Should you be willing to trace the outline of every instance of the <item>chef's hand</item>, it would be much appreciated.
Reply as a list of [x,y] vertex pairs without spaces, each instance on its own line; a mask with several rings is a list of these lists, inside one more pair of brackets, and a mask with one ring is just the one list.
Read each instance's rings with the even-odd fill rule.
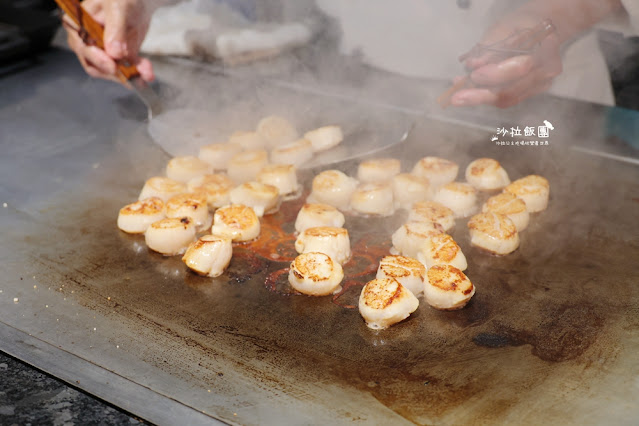
[[[451,104],[455,106],[473,106],[481,104],[487,104],[505,108],[515,105],[526,99],[549,89],[554,78],[562,72],[562,64],[560,52],[560,40],[556,33],[552,33],[544,39],[532,53],[512,57],[497,63],[486,63],[486,55],[475,58],[468,59],[465,64],[470,71],[470,79],[475,87],[460,90],[452,95]],[[534,22],[520,23],[526,26],[514,26],[512,21],[502,21],[493,27],[482,40],[480,44],[489,44],[497,42],[513,34],[516,29],[531,28],[540,22]]]
[[152,12],[160,5],[153,1],[137,0],[86,0],[82,2],[84,10],[98,22],[104,26],[104,50],[94,46],[86,45],[78,34],[76,26],[68,16],[64,17],[68,38],[68,44],[78,57],[80,62],[89,76],[118,81],[116,60],[125,60],[136,66],[142,78],[146,81],[154,80],[153,68],[149,60],[138,56],[140,46],[146,35]]

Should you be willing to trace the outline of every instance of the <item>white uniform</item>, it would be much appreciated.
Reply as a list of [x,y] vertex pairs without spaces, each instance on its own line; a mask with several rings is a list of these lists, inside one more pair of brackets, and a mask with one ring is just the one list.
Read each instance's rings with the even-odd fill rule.
[[[452,0],[435,0],[427,2],[420,0],[317,0],[318,6],[326,13],[340,22],[342,28],[341,51],[346,54],[359,54],[363,61],[376,67],[408,76],[437,79],[449,79],[464,72],[463,67],[457,59],[459,55],[469,50],[481,37],[488,23],[498,18],[496,12],[506,13],[495,9],[495,1],[472,1],[468,9],[462,9]],[[595,31],[590,31],[566,47],[563,54],[563,72],[554,82],[550,92],[560,96],[609,105],[614,105],[614,98],[605,61],[599,49]],[[606,20],[599,27],[628,34],[632,33],[632,28],[639,28],[639,0],[622,0],[628,15]]]

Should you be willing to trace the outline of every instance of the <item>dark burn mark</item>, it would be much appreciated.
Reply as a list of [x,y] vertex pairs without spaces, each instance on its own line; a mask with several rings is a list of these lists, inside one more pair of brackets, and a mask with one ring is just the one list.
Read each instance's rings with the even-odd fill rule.
[[532,354],[545,361],[560,362],[574,359],[582,355],[596,340],[604,324],[604,320],[594,307],[586,304],[576,305],[566,305],[549,307],[545,313],[546,319],[535,326],[528,329],[517,328],[509,325],[498,325],[493,332],[479,333],[472,339],[476,345],[492,348],[498,348],[506,346],[517,346],[528,344],[532,346]]
[[490,333],[479,333],[473,338],[473,342],[478,345],[491,348],[498,348],[507,346],[514,345],[508,337],[502,335]]

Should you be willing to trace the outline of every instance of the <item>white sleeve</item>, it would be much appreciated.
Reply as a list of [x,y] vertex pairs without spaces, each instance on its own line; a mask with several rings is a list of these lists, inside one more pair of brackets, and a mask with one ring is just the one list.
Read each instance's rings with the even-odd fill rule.
[[639,34],[639,0],[621,0],[623,5],[626,10],[628,14],[631,26],[634,34]]

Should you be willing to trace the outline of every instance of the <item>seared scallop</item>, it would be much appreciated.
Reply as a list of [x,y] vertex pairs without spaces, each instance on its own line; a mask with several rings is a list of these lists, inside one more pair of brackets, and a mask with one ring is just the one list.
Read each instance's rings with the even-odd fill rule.
[[365,183],[358,186],[352,194],[350,203],[351,209],[358,213],[370,215],[389,216],[395,212],[395,206],[393,196],[393,191],[391,185],[387,183]]
[[459,166],[455,163],[451,161],[437,157],[431,157],[423,157],[414,167],[411,173],[417,176],[424,177],[428,179],[432,187],[435,188],[454,181],[458,174]]
[[166,206],[166,216],[170,218],[175,218],[188,217],[192,219],[198,232],[210,227],[212,218],[209,212],[206,193],[202,191],[197,192],[181,194],[174,196],[167,201]]
[[547,179],[537,175],[530,175],[523,178],[516,180],[505,188],[504,191],[512,194],[524,200],[528,210],[531,213],[543,211],[547,208],[549,195],[549,183]]
[[152,177],[146,181],[144,186],[139,196],[139,200],[141,200],[152,197],[156,197],[165,202],[173,196],[187,191],[186,185],[182,183],[166,177]]
[[200,275],[212,277],[220,276],[228,266],[232,257],[232,242],[231,238],[223,236],[206,235],[189,245],[182,259],[188,268]]
[[229,161],[232,157],[241,152],[242,148],[240,145],[231,143],[218,143],[216,144],[211,144],[200,147],[198,157],[210,165],[215,170],[226,170]]
[[232,241],[239,242],[249,241],[254,239],[259,236],[260,230],[260,224],[259,219],[252,208],[241,204],[233,204],[235,205],[225,206],[215,210],[212,231],[213,235],[230,237]]
[[477,214],[471,218],[468,223],[471,239],[471,244],[495,254],[502,255],[508,254],[516,250],[519,246],[520,241],[518,232],[513,222],[507,216],[497,213],[488,212]]
[[276,212],[279,208],[280,202],[279,191],[275,186],[257,182],[247,182],[238,186],[230,191],[230,199],[232,204],[240,204],[252,207],[259,218],[266,214],[271,214]]
[[316,203],[317,204],[309,203],[303,205],[298,213],[295,224],[295,228],[297,232],[301,232],[309,228],[318,227],[335,227],[339,228],[343,226],[345,222],[345,218],[343,214],[334,207],[326,204]]
[[406,209],[408,209],[416,202],[425,201],[431,199],[433,195],[433,192],[429,181],[427,178],[421,177],[408,173],[401,173],[394,176],[392,179],[393,192],[394,198],[399,207]]
[[188,246],[195,240],[196,234],[196,226],[192,219],[188,217],[180,218],[165,218],[151,224],[147,229],[145,233],[145,241],[147,246],[152,250],[167,255],[175,255],[184,253]]
[[342,172],[337,170],[327,170],[318,174],[312,181],[312,191],[308,199],[309,202],[316,203],[323,203],[331,205],[339,209],[346,210],[350,204],[351,197],[358,184],[357,180],[348,176]]
[[477,189],[480,190],[494,190],[503,188],[510,183],[510,180],[507,173],[498,161],[490,158],[480,158],[470,163],[465,172],[466,181]]
[[429,237],[443,233],[441,227],[436,224],[428,222],[410,222],[403,225],[393,233],[392,238],[393,246],[390,253],[398,254],[416,259],[421,247]]
[[301,165],[309,161],[313,156],[313,150],[311,142],[306,139],[299,139],[294,142],[276,147],[271,150],[270,157],[272,163],[277,164],[291,164],[299,167]]
[[268,153],[264,150],[252,150],[241,152],[232,157],[229,161],[227,169],[228,176],[235,182],[239,184],[242,183],[255,180],[259,172],[268,162]]
[[423,293],[424,280],[426,269],[422,263],[415,259],[399,255],[389,255],[381,259],[376,276],[377,279],[395,279],[403,286],[410,291],[417,297]]
[[377,159],[372,159],[361,162],[358,167],[358,178],[361,182],[370,183],[389,183],[394,176],[400,173],[401,169],[401,165],[400,160],[393,158],[381,158]]
[[508,192],[504,192],[488,199],[482,208],[482,212],[491,212],[503,214],[512,220],[518,232],[522,231],[528,226],[529,220],[529,213],[527,209],[526,204],[523,200]]
[[445,264],[454,266],[462,271],[467,269],[467,261],[461,249],[449,234],[441,234],[427,238],[417,254],[417,259],[428,268],[436,264]]
[[289,278],[289,282],[294,289],[304,294],[315,296],[322,296],[331,294],[337,292],[341,289],[340,284],[344,276],[343,269],[339,263],[332,260],[330,256],[326,254],[318,252],[309,252],[298,255],[290,265]]
[[219,173],[217,174],[213,174],[201,176],[193,179],[188,182],[187,185],[189,192],[195,192],[202,191],[206,194],[209,207],[212,210],[230,204],[230,190],[235,186],[233,182],[226,174]]
[[441,227],[444,232],[452,229],[455,223],[455,216],[453,211],[449,208],[440,203],[433,201],[420,201],[413,204],[409,211],[408,222],[429,222],[437,224]]
[[257,174],[257,181],[261,183],[271,185],[277,188],[281,196],[286,200],[298,197],[301,193],[301,188],[298,183],[296,167],[289,164],[275,164],[266,166]]
[[173,157],[168,163],[166,169],[166,174],[168,178],[184,183],[196,177],[212,173],[213,169],[210,164],[194,156],[185,156],[181,157]]
[[472,186],[466,183],[453,182],[444,185],[438,190],[434,197],[434,201],[440,203],[449,208],[453,211],[456,218],[466,217],[471,215],[477,211],[477,190]]
[[369,328],[374,329],[384,329],[405,319],[418,308],[419,302],[415,295],[400,284],[396,279],[389,278],[371,280],[363,287],[359,300],[359,311]]
[[434,308],[441,310],[454,310],[463,308],[475,293],[475,287],[464,273],[456,267],[449,265],[435,265],[427,270],[424,285],[424,298],[428,304]]
[[272,148],[290,143],[298,139],[299,137],[299,133],[291,123],[283,117],[273,115],[264,118],[257,124],[257,133],[266,141],[267,147]]
[[151,223],[161,220],[165,217],[165,206],[163,201],[159,198],[155,197],[151,197],[127,205],[120,209],[117,221],[118,228],[127,233],[144,233]]
[[304,138],[310,141],[315,152],[329,149],[337,145],[343,141],[343,133],[340,127],[335,125],[331,125],[325,126],[309,131],[304,134]]
[[235,131],[230,137],[228,141],[229,144],[234,144],[238,146],[244,150],[258,150],[263,149],[267,146],[267,142],[262,135],[257,132],[249,131]]
[[346,263],[350,258],[351,254],[350,241],[348,232],[345,228],[331,227],[313,227],[305,230],[300,233],[295,243],[295,248],[298,253],[319,252],[329,255],[333,260],[341,264]]

